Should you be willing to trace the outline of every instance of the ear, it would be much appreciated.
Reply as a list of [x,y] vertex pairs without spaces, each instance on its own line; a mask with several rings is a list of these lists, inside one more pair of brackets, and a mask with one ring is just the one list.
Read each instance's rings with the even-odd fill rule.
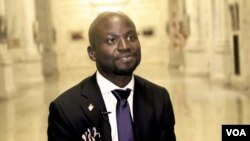
[[89,57],[92,61],[96,61],[96,57],[95,48],[91,46],[88,46],[87,50],[88,52]]

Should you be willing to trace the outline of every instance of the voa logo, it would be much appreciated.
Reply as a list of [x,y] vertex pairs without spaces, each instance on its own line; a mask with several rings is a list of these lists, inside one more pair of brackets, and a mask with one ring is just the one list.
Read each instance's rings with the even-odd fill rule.
[[226,129],[227,135],[229,136],[233,135],[231,136],[246,136],[246,133],[244,129],[238,130],[240,129]]

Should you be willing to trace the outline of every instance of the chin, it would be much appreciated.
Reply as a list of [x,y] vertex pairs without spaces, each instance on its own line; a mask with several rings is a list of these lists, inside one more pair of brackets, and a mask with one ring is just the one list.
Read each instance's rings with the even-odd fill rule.
[[133,71],[130,71],[121,70],[114,72],[118,75],[123,76],[129,76],[133,74]]
[[134,71],[137,67],[139,65],[140,61],[137,62],[132,65],[124,66],[123,66],[119,68],[117,65],[115,68],[115,74],[123,76],[128,76],[132,75]]
[[118,69],[118,67],[115,71],[116,74],[119,75],[124,76],[128,76],[132,75],[137,66],[135,66],[130,68]]

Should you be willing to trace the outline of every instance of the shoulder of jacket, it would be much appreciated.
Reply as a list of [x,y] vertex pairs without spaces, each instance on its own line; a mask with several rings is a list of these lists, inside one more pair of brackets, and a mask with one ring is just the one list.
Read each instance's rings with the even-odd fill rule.
[[70,88],[66,90],[59,95],[54,99],[54,102],[66,101],[70,101],[74,99],[77,99],[80,94],[82,90],[82,89],[86,83],[89,83],[87,82],[91,80],[89,79],[93,79],[92,77],[94,76],[90,76],[86,78],[80,82],[76,84]]
[[151,87],[155,89],[166,89],[164,87],[157,84],[142,77],[137,75],[135,75],[135,81],[136,81],[141,84],[146,86],[147,87]]

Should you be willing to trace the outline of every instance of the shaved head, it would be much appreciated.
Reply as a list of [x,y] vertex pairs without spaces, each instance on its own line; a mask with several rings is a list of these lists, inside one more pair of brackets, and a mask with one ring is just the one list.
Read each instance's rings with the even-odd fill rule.
[[89,41],[90,45],[87,50],[91,60],[96,62],[96,66],[98,71],[106,78],[119,86],[121,86],[115,78],[120,77],[124,77],[128,76],[129,80],[130,80],[134,70],[139,65],[141,58],[140,43],[138,38],[136,29],[135,25],[131,19],[125,14],[120,12],[104,12],[97,16],[90,26],[89,31]]
[[132,20],[125,14],[121,12],[104,12],[100,14],[95,18],[95,19],[90,26],[88,34],[89,36],[89,42],[91,47],[95,47],[96,46],[95,41],[97,38],[98,34],[103,28],[103,27],[111,25],[108,23],[113,20],[113,21],[117,19],[121,19],[126,21],[128,25],[129,24],[132,25],[135,29],[135,26]]

